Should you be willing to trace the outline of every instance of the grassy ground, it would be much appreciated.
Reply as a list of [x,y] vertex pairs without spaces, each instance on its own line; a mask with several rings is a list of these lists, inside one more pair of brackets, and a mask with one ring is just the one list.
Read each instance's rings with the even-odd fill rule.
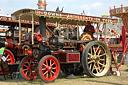
[[14,80],[9,79],[5,81],[0,81],[0,85],[128,85],[128,66],[125,66],[125,65],[121,67],[120,72],[121,70],[121,75],[120,77],[116,76],[112,75],[114,76],[107,76],[99,78],[81,78],[81,76],[77,76],[77,79],[67,79],[66,80],[65,75],[61,76],[54,81],[56,82],[50,83],[46,83],[44,82],[40,79],[36,79],[32,81],[26,81],[23,79],[12,79]]

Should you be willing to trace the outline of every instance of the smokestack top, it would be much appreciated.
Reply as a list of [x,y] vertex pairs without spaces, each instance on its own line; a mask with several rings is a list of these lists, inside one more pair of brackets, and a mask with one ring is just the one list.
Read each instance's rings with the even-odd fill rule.
[[45,10],[46,10],[46,5],[47,7],[46,0],[38,0],[38,4],[36,5],[38,5],[38,9]]

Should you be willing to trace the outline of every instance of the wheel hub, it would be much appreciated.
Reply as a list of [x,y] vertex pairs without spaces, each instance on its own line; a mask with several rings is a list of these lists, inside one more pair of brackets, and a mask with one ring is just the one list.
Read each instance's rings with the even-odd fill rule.
[[49,67],[50,72],[52,69],[52,67]]
[[97,58],[94,60],[99,61],[100,60],[99,57],[95,57]]
[[28,66],[28,70],[32,71],[32,66]]
[[101,60],[100,59],[97,55],[93,56],[92,55],[92,60],[97,61]]
[[46,70],[50,72],[51,70],[52,72],[52,67],[51,66],[47,66],[46,69]]

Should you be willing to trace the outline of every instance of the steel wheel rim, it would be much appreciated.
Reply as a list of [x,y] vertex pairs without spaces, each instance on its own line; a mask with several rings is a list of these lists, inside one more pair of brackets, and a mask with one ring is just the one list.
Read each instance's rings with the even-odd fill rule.
[[4,54],[3,54],[6,58],[8,60],[5,60],[9,63],[7,64],[14,64],[15,62],[14,56],[13,55],[9,50],[5,49],[4,52]]
[[47,58],[42,62],[41,67],[41,73],[43,78],[48,81],[52,81],[57,78],[57,77],[59,73],[59,65],[58,61],[54,58],[53,57],[49,57]]
[[108,70],[110,66],[111,59],[109,58],[112,58],[108,56],[110,56],[109,50],[107,50],[105,46],[104,46],[100,43],[94,43],[96,44],[92,45],[88,52],[88,56],[87,61],[88,67],[89,69],[92,73],[93,74],[96,76],[103,76]]
[[37,64],[34,58],[32,57],[28,57],[23,63],[22,68],[22,72],[25,78],[29,79],[33,79],[37,77],[38,74],[37,69]]

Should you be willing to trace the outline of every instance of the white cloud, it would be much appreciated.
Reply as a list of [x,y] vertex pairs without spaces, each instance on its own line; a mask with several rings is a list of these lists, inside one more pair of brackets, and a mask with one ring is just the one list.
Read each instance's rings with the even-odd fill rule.
[[90,5],[93,7],[99,7],[103,6],[103,3],[99,2],[97,2]]
[[103,3],[99,2],[95,2],[97,3],[93,3],[89,5],[90,4],[86,4],[79,7],[82,9],[89,10],[94,8],[98,8],[103,6]]

